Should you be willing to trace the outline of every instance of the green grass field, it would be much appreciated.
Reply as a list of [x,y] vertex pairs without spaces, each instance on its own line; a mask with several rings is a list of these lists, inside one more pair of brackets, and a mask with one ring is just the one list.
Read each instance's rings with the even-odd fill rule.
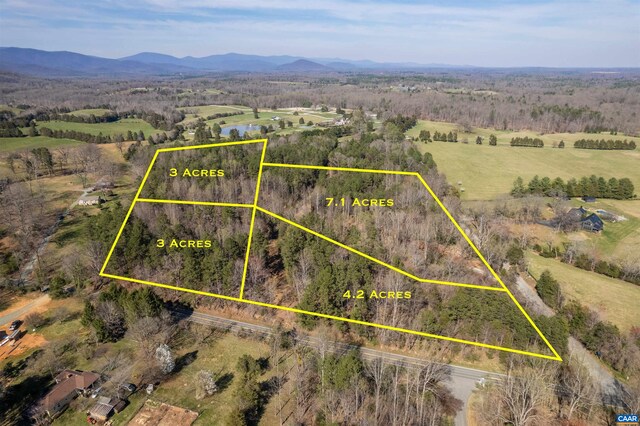
[[[558,134],[538,136],[531,132],[500,132],[487,129],[475,129],[473,134],[458,134],[459,141],[466,137],[470,144],[437,142],[428,143],[416,142],[418,150],[431,152],[440,170],[445,173],[450,183],[462,182],[463,199],[473,200],[492,199],[508,194],[515,179],[520,176],[527,181],[536,175],[554,178],[558,176],[566,180],[572,177],[578,178],[595,174],[606,178],[615,177],[629,177],[640,192],[640,151],[615,151],[581,150],[572,148],[570,142],[565,149],[555,149],[550,147],[552,142],[562,140],[569,142],[590,135],[581,133],[573,134]],[[513,136],[535,136],[544,139],[546,147],[540,148],[510,147],[508,144]],[[421,122],[406,133],[410,136],[417,136],[421,129],[444,131],[448,132],[457,128],[456,124],[446,123]],[[495,133],[498,138],[498,146],[488,146],[488,137],[489,133]],[[482,145],[475,145],[476,134],[487,137]],[[620,139],[624,136],[614,136]]]
[[17,151],[29,150],[40,147],[45,147],[52,149],[62,146],[74,146],[83,144],[84,142],[68,139],[59,139],[40,136],[35,137],[11,138],[0,138],[0,153],[3,153]]
[[[307,109],[299,111],[297,116],[293,115],[294,109],[263,110],[259,110],[257,120],[253,114],[252,109],[244,106],[233,105],[229,106],[223,105],[208,105],[194,107],[180,108],[184,111],[190,111],[197,110],[198,117],[191,113],[187,114],[182,123],[186,124],[216,113],[243,111],[244,114],[210,120],[206,121],[207,126],[211,126],[215,123],[225,122],[220,126],[225,127],[236,125],[245,125],[252,124],[258,126],[273,126],[276,134],[281,135],[290,134],[300,128],[299,119],[303,118],[305,122],[311,121],[314,123],[331,120],[339,116],[334,112],[323,112]],[[282,129],[279,128],[278,120],[271,120],[275,115],[286,121],[291,121],[294,127]],[[185,138],[190,139],[194,136],[186,133]],[[257,131],[253,132],[257,137],[260,133]]]
[[0,104],[0,111],[10,111],[14,113],[15,114],[19,114],[22,110],[18,108],[14,107],[4,104]]
[[[189,111],[198,111],[195,113],[185,113],[185,119],[181,122],[184,124],[195,121],[199,118],[206,118],[207,116],[219,113],[244,112],[244,116],[251,116],[252,109],[248,107],[239,105],[206,105],[202,106],[198,106],[179,108],[182,112]],[[233,117],[229,117],[218,119],[219,120],[225,120]]]
[[123,119],[116,122],[106,123],[97,123],[93,124],[58,121],[53,121],[39,122],[37,127],[46,127],[55,130],[73,130],[96,135],[100,134],[113,136],[120,134],[126,137],[127,131],[137,132],[142,130],[147,138],[151,134],[159,133],[160,131],[154,128],[148,123],[140,119]]
[[605,258],[614,259],[618,261],[628,259],[631,255],[640,261],[640,200],[614,200],[600,199],[593,203],[583,203],[580,199],[575,199],[570,202],[573,207],[577,207],[582,206],[593,212],[600,209],[613,213],[624,216],[627,220],[616,222],[605,222],[604,230],[600,233],[596,233],[580,231],[576,240],[583,241],[589,246],[590,245],[597,249],[600,254]]
[[109,112],[111,111],[109,109],[99,108],[95,108],[93,109],[82,109],[71,111],[70,114],[80,116],[80,115],[87,116],[91,115],[92,114],[96,116],[100,116]]
[[563,294],[570,299],[574,299],[598,312],[603,320],[606,320],[616,325],[624,332],[628,332],[631,327],[640,324],[640,310],[629,304],[640,299],[640,286],[592,272],[582,270],[553,259],[544,258],[528,252],[526,257],[530,273],[536,278],[547,268],[560,284]]
[[[269,348],[267,344],[240,338],[230,334],[218,334],[214,342],[197,346],[184,348],[176,353],[177,357],[190,353],[195,354],[195,361],[183,367],[179,374],[174,375],[160,385],[150,398],[159,401],[196,411],[200,414],[194,425],[216,425],[224,423],[230,411],[234,406],[234,392],[238,382],[237,377],[236,364],[239,357],[243,354],[249,354],[256,358],[268,356]],[[211,371],[217,374],[228,375],[229,381],[225,388],[211,396],[198,401],[194,397],[194,385],[197,372],[204,369]],[[131,405],[122,412],[113,417],[113,425],[126,425],[148,397],[142,392],[138,392],[131,399]],[[86,424],[86,417],[83,412],[68,410],[53,423],[65,425],[76,425]],[[135,344],[129,340],[124,339],[114,344],[105,345],[112,356],[119,350],[135,350]],[[275,417],[268,406],[260,424],[272,425],[273,421],[270,416]],[[96,368],[95,360],[81,367],[88,370]],[[269,370],[260,380],[267,380],[273,373]],[[130,347],[115,347],[126,342]]]

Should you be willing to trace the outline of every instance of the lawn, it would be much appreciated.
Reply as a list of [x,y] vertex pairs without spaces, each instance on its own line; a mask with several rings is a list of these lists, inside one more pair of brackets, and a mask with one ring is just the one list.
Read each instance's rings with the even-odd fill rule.
[[[475,133],[468,136],[459,135],[459,140],[463,137],[467,137],[470,144],[437,142],[428,143],[416,142],[419,151],[432,153],[440,171],[444,173],[450,183],[461,182],[464,190],[463,199],[476,200],[497,198],[510,192],[514,181],[519,175],[527,182],[536,175],[554,178],[558,176],[566,180],[573,177],[578,178],[594,174],[605,177],[629,178],[640,191],[640,151],[616,151],[580,150],[569,147],[562,149],[554,149],[549,146],[552,140],[566,140],[582,137],[587,134],[557,134],[540,136],[547,146],[540,148],[510,147],[508,143],[512,136],[534,136],[532,132],[495,132],[498,139],[498,146],[489,146],[486,140],[482,145],[475,145]],[[420,128],[426,128],[433,132],[436,128],[422,123],[409,131],[408,135],[417,136]],[[438,123],[439,131],[455,130],[456,124]],[[478,129],[478,133],[492,133],[487,129]]]
[[586,241],[599,251],[600,254],[605,258],[621,260],[626,260],[631,256],[635,256],[636,261],[640,261],[640,200],[615,200],[599,199],[593,203],[584,203],[578,199],[573,199],[571,205],[575,207],[582,206],[591,211],[595,211],[601,209],[620,215],[624,216],[627,220],[614,223],[610,222],[605,222],[604,230],[600,233],[595,233],[583,231],[571,235],[576,236],[575,240],[581,240]]
[[[231,334],[223,334],[218,332],[212,342],[181,348],[176,354],[178,360],[188,353],[195,357],[191,363],[182,367],[180,371],[159,386],[150,398],[173,405],[186,408],[201,413],[193,425],[203,425],[224,424],[225,420],[234,406],[234,394],[237,383],[236,363],[241,355],[248,354],[256,358],[269,356],[269,348],[267,344],[240,338]],[[226,377],[220,390],[212,396],[199,401],[194,398],[194,383],[197,372],[204,369],[211,371],[220,376]],[[124,425],[132,418],[147,398],[143,392],[137,392],[130,400],[131,404],[121,413],[113,417],[114,425]],[[79,425],[86,421],[84,414],[76,410],[69,410],[53,424],[64,424]],[[272,404],[268,404],[260,424],[271,425],[276,417],[272,411]],[[128,342],[126,338],[116,343],[108,345],[110,353],[115,353],[117,344]],[[274,373],[270,370],[258,380],[266,380]],[[92,365],[84,365],[85,369],[90,369]]]
[[143,131],[146,137],[153,134],[162,132],[152,127],[147,121],[139,119],[122,119],[118,121],[107,123],[97,123],[93,124],[58,121],[44,121],[38,122],[38,127],[46,127],[55,130],[73,130],[96,135],[101,134],[114,136],[121,133],[125,138],[128,131],[136,132]]
[[45,147],[52,149],[62,146],[74,146],[83,144],[84,142],[68,139],[59,139],[41,136],[35,137],[9,138],[5,137],[0,139],[0,153],[28,150],[41,147]]
[[[197,355],[192,363],[186,366],[175,376],[159,386],[153,398],[175,405],[193,410],[201,413],[194,425],[223,424],[230,411],[234,406],[234,392],[237,385],[237,379],[236,363],[241,355],[248,354],[256,358],[264,357],[269,355],[269,348],[266,344],[237,337],[231,334],[220,335],[213,343],[182,349],[180,355],[193,352]],[[202,369],[210,370],[219,375],[226,375],[229,379],[228,387],[208,398],[198,401],[193,397],[195,376]],[[265,380],[270,376],[269,372],[260,380]]]
[[631,327],[640,325],[640,312],[634,301],[640,300],[640,287],[624,281],[611,278],[592,272],[582,270],[553,259],[544,258],[528,252],[526,257],[530,273],[536,278],[547,268],[559,282],[563,293],[569,299],[575,299],[599,313],[602,319],[617,325],[622,331],[628,332]]

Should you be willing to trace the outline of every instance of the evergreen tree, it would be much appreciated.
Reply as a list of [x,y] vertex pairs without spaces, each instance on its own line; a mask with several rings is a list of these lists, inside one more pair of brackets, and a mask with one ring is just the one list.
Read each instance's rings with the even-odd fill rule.
[[241,140],[240,134],[238,130],[236,128],[232,128],[229,133],[229,139],[232,141],[237,141]]
[[208,140],[208,135],[205,126],[205,121],[201,119],[200,119],[196,125],[196,128],[194,134],[194,143],[199,144],[206,144]]
[[562,304],[562,296],[559,284],[552,276],[549,270],[545,270],[537,281],[536,286],[536,290],[544,302],[549,306],[557,310],[561,308]]
[[33,137],[40,135],[39,134],[36,128],[36,124],[35,121],[32,120],[30,124],[28,136]]
[[514,182],[513,187],[511,191],[511,195],[515,197],[523,197],[527,192],[527,190],[524,185],[523,179],[519,176],[518,176],[516,180]]

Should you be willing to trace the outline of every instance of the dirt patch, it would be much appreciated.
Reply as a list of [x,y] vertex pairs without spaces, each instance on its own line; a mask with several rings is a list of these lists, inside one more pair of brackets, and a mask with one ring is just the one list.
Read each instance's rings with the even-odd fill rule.
[[128,425],[133,426],[172,426],[181,425],[190,426],[197,418],[199,413],[179,407],[157,402],[158,401],[148,400],[145,403]]
[[13,312],[18,310],[37,299],[41,294],[34,293],[30,293],[29,295],[21,297],[17,297],[13,299],[11,305],[7,309],[0,311],[0,317],[10,314]]
[[[0,347],[0,362],[10,357],[16,357],[27,351],[40,347],[46,344],[47,340],[40,334],[28,333],[24,334],[12,344],[7,342],[4,346]],[[21,333],[25,333],[23,329]]]

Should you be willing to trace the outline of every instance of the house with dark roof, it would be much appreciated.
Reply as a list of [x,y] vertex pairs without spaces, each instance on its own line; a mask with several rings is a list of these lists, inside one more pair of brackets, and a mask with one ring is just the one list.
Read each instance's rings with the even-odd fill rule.
[[65,410],[73,399],[80,395],[86,395],[87,393],[100,378],[99,374],[91,372],[85,372],[65,369],[55,377],[56,384],[44,397],[41,404],[46,413],[51,417],[53,417]]
[[567,214],[571,221],[578,222],[582,220],[584,216],[588,214],[588,211],[581,206],[580,208],[571,208],[567,213]]
[[581,220],[581,225],[583,229],[588,230],[594,232],[601,232],[604,228],[604,223],[600,217],[594,213]]

